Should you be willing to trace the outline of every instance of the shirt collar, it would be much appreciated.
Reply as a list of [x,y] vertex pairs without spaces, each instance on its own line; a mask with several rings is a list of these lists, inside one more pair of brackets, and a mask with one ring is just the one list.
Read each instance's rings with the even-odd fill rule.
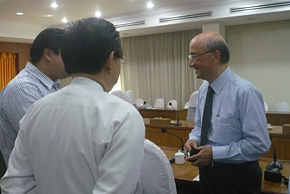
[[216,94],[219,94],[222,88],[225,84],[230,78],[233,74],[233,73],[230,68],[231,67],[227,67],[225,71],[213,82],[211,83],[213,84],[210,84]]
[[52,89],[54,87],[58,90],[60,88],[60,84],[59,80],[55,81],[55,82],[53,81],[46,75],[42,72],[35,66],[29,62],[27,62],[25,69],[30,73],[34,75],[39,81],[49,89]]
[[89,78],[85,77],[74,77],[71,82],[71,84],[75,84],[80,85],[83,87],[88,87],[94,90],[99,91],[104,91],[103,87],[97,82]]

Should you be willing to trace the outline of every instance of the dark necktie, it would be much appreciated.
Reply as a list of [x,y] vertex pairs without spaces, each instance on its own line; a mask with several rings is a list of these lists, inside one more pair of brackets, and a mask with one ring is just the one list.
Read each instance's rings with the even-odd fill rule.
[[208,86],[208,89],[206,99],[203,115],[202,123],[201,136],[201,145],[205,145],[205,144],[207,140],[208,131],[211,126],[212,107],[213,99],[213,94],[214,92],[211,86]]

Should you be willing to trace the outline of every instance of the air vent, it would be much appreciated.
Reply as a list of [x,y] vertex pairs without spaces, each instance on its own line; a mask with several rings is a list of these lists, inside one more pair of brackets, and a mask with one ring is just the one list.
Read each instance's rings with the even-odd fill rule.
[[175,21],[189,19],[204,17],[212,16],[212,12],[210,11],[211,12],[207,12],[195,14],[185,15],[170,17],[163,18],[159,18],[159,23],[161,23]]
[[290,4],[289,0],[288,2],[273,3],[269,4],[265,4],[254,6],[250,6],[235,8],[230,8],[230,13],[234,13],[246,11],[258,10],[272,8],[277,8],[287,6],[289,6]]
[[116,24],[115,27],[118,28],[127,27],[140,25],[144,25],[145,24],[145,20],[141,21],[131,22],[126,23]]

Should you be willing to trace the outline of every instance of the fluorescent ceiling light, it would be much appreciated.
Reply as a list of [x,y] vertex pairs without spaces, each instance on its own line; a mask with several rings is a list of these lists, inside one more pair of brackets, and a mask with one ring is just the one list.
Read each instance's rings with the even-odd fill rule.
[[98,18],[101,17],[102,13],[98,10],[95,12],[95,16]]
[[48,15],[43,15],[43,17],[48,17],[46,18],[52,17],[54,16],[50,14],[46,14]]
[[149,2],[148,2],[146,6],[147,6],[147,8],[151,9],[152,7],[153,9],[154,5],[151,1]]
[[65,17],[61,20],[63,23],[67,23],[68,21]]
[[50,6],[53,8],[57,8],[58,6],[59,5],[55,2],[53,2]]
[[15,14],[20,16],[25,14],[21,12],[18,12]]

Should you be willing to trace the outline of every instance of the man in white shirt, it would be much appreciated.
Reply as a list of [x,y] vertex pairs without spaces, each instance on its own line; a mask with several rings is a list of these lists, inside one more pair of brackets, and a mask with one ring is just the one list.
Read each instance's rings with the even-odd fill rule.
[[31,192],[47,194],[56,193],[62,194],[67,193],[73,194],[86,193],[127,194],[140,193],[140,187],[139,182],[141,165],[143,158],[143,147],[145,135],[145,127],[142,118],[136,109],[130,104],[115,96],[108,93],[117,82],[121,66],[124,61],[119,34],[113,24],[105,20],[96,18],[87,18],[74,22],[65,32],[61,48],[61,52],[66,72],[73,77],[72,83],[64,88],[37,101],[20,122],[20,129],[9,162],[8,169],[1,181],[1,188],[3,193],[24,193]]

